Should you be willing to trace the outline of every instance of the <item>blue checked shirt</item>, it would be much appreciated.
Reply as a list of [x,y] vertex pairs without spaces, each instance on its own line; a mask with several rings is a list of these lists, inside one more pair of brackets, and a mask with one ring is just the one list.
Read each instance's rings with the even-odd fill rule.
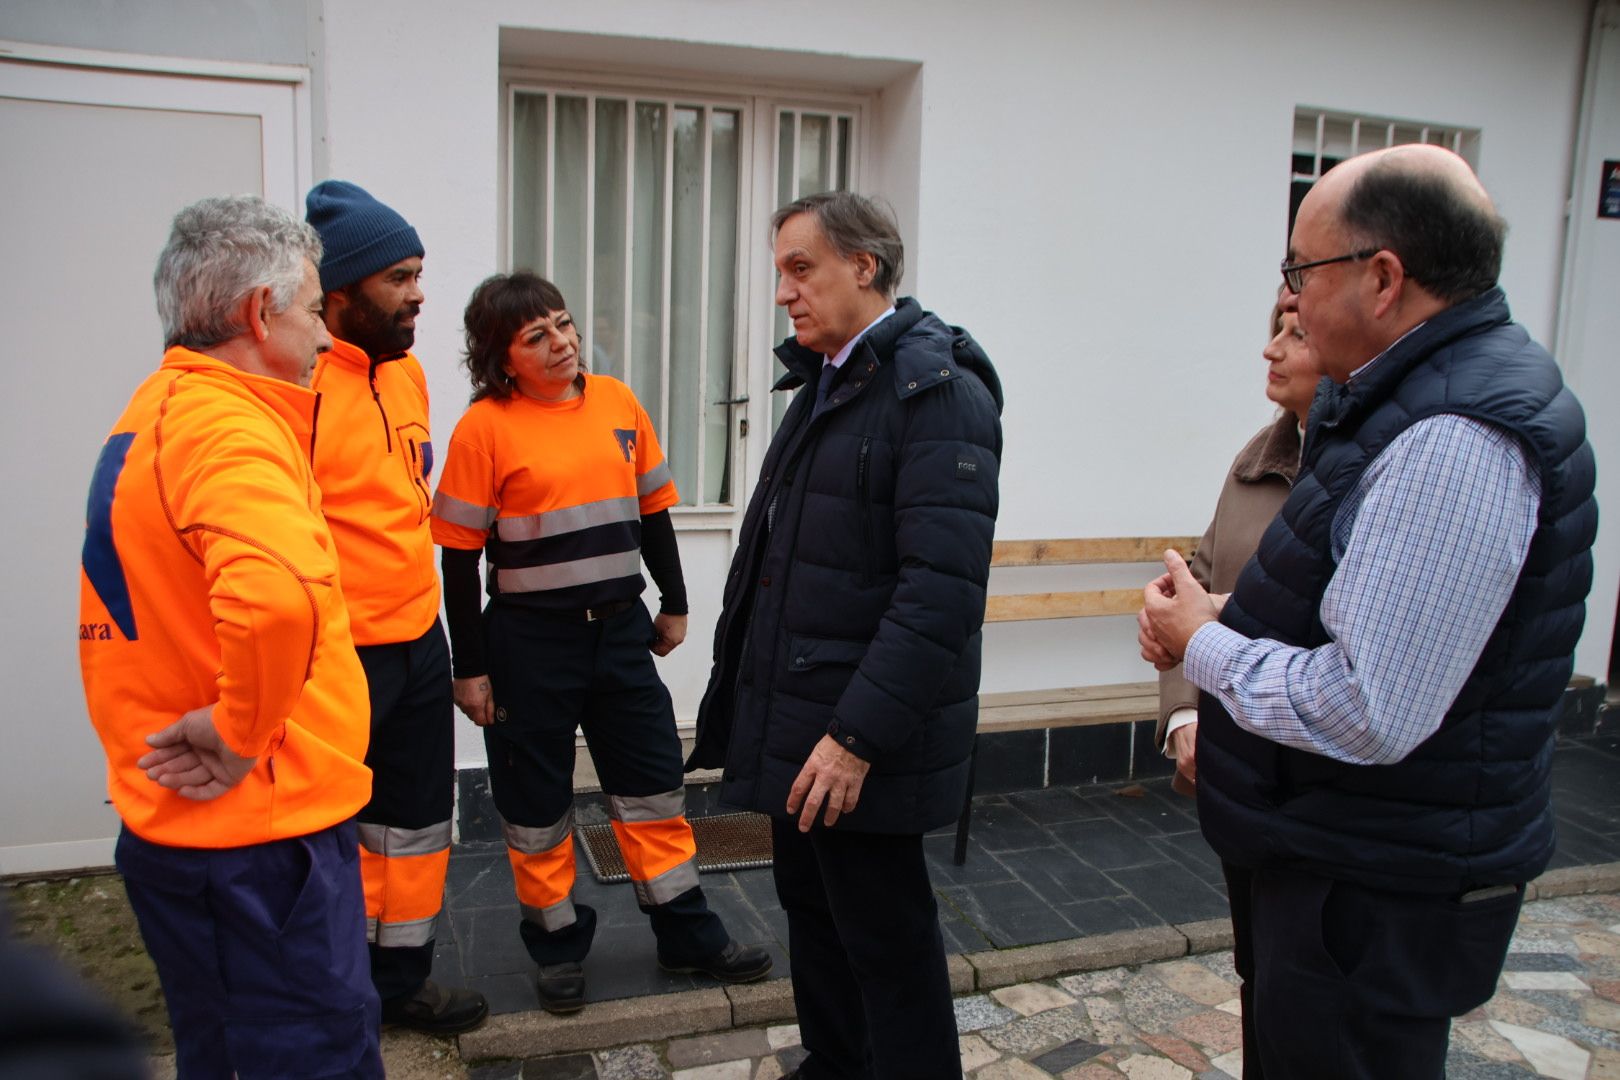
[[1435,731],[1471,672],[1514,590],[1536,527],[1540,495],[1540,480],[1515,436],[1465,417],[1443,414],[1414,423],[1372,461],[1336,513],[1330,534],[1336,569],[1321,600],[1320,618],[1331,640],[1312,650],[1265,639],[1251,639],[1215,622],[1201,627],[1188,644],[1184,669],[1189,681],[1217,697],[1239,726],[1278,743],[1358,765],[1399,762]]

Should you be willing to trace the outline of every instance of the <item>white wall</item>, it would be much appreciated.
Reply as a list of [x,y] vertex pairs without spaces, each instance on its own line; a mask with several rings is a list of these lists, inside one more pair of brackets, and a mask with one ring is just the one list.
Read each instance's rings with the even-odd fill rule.
[[[873,183],[897,208],[908,244],[908,291],[977,334],[1001,369],[1008,395],[1001,537],[1199,533],[1232,453],[1266,417],[1259,352],[1283,247],[1293,108],[1304,105],[1482,128],[1481,172],[1512,224],[1504,281],[1517,314],[1544,341],[1554,331],[1591,0],[1357,0],[1247,0],[1194,4],[1179,0],[889,0],[826,0],[812,8],[738,0],[467,0],[451,7],[429,0],[176,0],[158,5],[89,0],[0,0],[0,38],[230,60],[312,63],[313,116],[299,154],[313,156],[316,173],[360,181],[416,224],[429,250],[419,351],[430,373],[439,442],[445,442],[467,396],[457,365],[460,311],[475,282],[497,268],[500,49],[528,37],[572,50],[594,71],[703,73],[711,79],[875,91]],[[1145,679],[1127,618],[994,627],[988,634],[986,689]],[[1614,282],[1620,279],[1620,222],[1575,222],[1560,350],[1591,414],[1618,399]],[[682,540],[694,596],[692,640],[664,668],[684,721],[692,717],[702,685],[725,551],[721,532]],[[1591,628],[1579,652],[1580,670],[1603,676],[1620,562],[1620,523],[1601,533]],[[1612,26],[1593,91],[1606,104],[1585,125],[1587,158],[1620,157]],[[1148,567],[1069,574],[1020,570],[998,575],[994,588],[1128,586],[1149,575]],[[84,491],[84,468],[31,459],[29,483]],[[71,588],[53,611],[13,625],[11,653],[72,607]],[[1600,415],[1593,427],[1601,464],[1620,453],[1620,433]],[[482,762],[478,738],[461,724],[460,760]],[[100,771],[99,760],[33,764],[36,768]],[[1620,483],[1599,472],[1608,506],[1620,505]],[[32,279],[51,289],[69,273],[43,269]],[[1591,216],[1586,188],[1577,188],[1577,215]],[[1574,179],[1590,188],[1595,176],[1589,161]],[[7,729],[40,720],[14,710]],[[42,405],[73,410],[71,395]],[[0,813],[15,833],[11,802]]]
[[[1232,453],[1267,417],[1259,352],[1285,240],[1288,153],[1296,104],[1482,128],[1481,173],[1513,225],[1504,280],[1517,315],[1543,340],[1552,331],[1588,11],[1588,0],[1466,0],[1189,4],[1172,0],[947,2],[826,0],[809,13],[776,5],[649,0],[618,3],[467,0],[450,19],[430,0],[327,0],[324,13],[330,171],[370,186],[411,217],[428,245],[429,301],[418,336],[436,397],[435,428],[447,434],[466,394],[454,365],[460,304],[497,258],[497,88],[501,27],[626,37],[619,56],[634,70],[648,63],[647,39],[802,53],[780,69],[826,73],[847,56],[906,62],[879,97],[877,178],[908,227],[908,291],[978,336],[1001,369],[1008,395],[1001,537],[1200,533]],[[986,689],[1146,678],[1126,619],[992,628]],[[682,719],[692,717],[710,630],[695,619],[692,643],[670,670]],[[1147,569],[1075,578],[1087,584],[1135,583]],[[734,75],[758,78],[755,54],[737,52]],[[593,46],[592,69],[612,66],[612,46]],[[725,50],[715,50],[711,75],[727,77]],[[997,588],[1025,588],[1032,578],[1007,576]],[[481,748],[466,738],[460,756],[476,762]]]
[[1609,663],[1617,593],[1620,589],[1620,469],[1603,465],[1620,461],[1620,428],[1607,413],[1620,399],[1620,220],[1597,218],[1599,180],[1605,161],[1620,161],[1620,0],[1602,0],[1595,11],[1585,98],[1587,108],[1581,118],[1564,276],[1565,290],[1556,349],[1568,378],[1587,408],[1589,437],[1598,461],[1598,497],[1603,513],[1595,556],[1595,580],[1588,606],[1587,628],[1576,654],[1576,670],[1604,678]]

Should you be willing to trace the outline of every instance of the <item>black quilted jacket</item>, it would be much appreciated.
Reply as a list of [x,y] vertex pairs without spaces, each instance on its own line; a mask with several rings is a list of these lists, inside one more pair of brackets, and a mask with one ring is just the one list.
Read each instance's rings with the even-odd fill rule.
[[813,746],[827,733],[872,763],[856,810],[839,818],[837,829],[914,834],[953,821],[963,800],[976,721],[982,621],[998,496],[1001,390],[995,371],[976,341],[906,299],[861,341],[843,367],[822,414],[811,416],[822,357],[789,340],[776,351],[788,370],[777,389],[810,384],[791,404],[764,461],[726,584],[711,676],[699,713],[697,742],[687,768],[725,766],[720,800],[730,805],[782,815],[790,787]]

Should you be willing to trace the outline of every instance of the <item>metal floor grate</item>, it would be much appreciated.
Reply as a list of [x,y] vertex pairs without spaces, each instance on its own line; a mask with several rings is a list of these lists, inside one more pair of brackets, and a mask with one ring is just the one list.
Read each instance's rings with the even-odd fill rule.
[[[766,815],[754,813],[732,813],[690,819],[697,850],[697,864],[700,872],[714,872],[765,867],[772,863],[771,823]],[[576,833],[595,877],[600,883],[611,884],[630,880],[610,824],[577,826]]]

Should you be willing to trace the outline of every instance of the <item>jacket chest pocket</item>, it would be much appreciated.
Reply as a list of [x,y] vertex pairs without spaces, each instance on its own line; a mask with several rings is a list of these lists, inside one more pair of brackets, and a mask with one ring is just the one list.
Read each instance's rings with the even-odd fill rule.
[[419,522],[427,520],[432,502],[431,475],[434,461],[432,445],[427,427],[419,423],[412,422],[395,427],[401,462],[417,498],[419,511]]

